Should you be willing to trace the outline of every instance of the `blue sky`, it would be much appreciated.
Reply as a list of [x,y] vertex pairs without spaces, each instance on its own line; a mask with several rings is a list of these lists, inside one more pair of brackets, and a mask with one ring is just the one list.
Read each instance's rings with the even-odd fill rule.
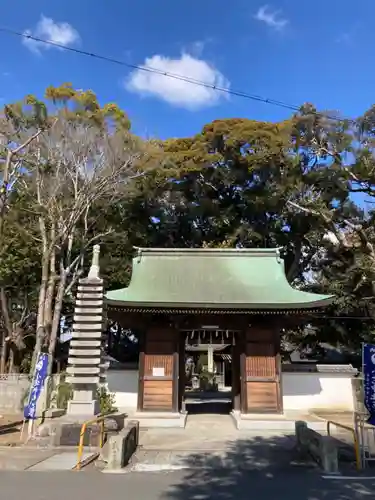
[[[230,3],[223,0],[139,0],[130,2],[117,0],[98,1],[78,0],[51,1],[43,0],[13,0],[11,9],[2,9],[1,25],[21,31],[29,30],[33,34],[71,46],[141,65],[148,64],[165,70],[239,90],[300,105],[307,101],[312,102],[320,109],[340,110],[345,116],[356,116],[364,112],[373,102],[372,90],[375,83],[375,67],[373,63],[371,30],[375,13],[374,0],[341,1],[319,0],[312,2],[297,0],[275,0],[267,3],[253,0],[235,0]],[[204,124],[216,119],[228,117],[243,117],[260,120],[279,120],[291,114],[287,110],[237,97],[226,98],[218,93],[159,76],[133,73],[126,68],[52,48],[47,49],[0,32],[1,53],[0,94],[2,102],[17,99],[28,93],[41,95],[46,86],[70,82],[77,88],[93,88],[101,101],[116,101],[128,112],[136,133],[156,137],[185,136],[199,132]]]

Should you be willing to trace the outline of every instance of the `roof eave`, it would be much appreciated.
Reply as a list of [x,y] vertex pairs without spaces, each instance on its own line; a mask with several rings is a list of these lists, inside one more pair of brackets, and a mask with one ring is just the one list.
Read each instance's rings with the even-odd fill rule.
[[300,310],[304,309],[307,310],[323,308],[332,304],[334,297],[327,296],[327,297],[319,300],[300,303],[270,303],[264,304],[260,303],[254,304],[212,303],[184,303],[170,302],[166,303],[160,302],[135,302],[110,299],[106,298],[106,304],[110,306],[126,308],[146,308],[175,309],[207,309],[226,310],[230,309],[242,311],[249,310]]

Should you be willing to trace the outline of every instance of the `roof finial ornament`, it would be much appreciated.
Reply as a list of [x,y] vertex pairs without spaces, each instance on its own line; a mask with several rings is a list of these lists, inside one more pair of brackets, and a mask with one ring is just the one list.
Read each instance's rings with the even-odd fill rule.
[[99,266],[100,246],[101,245],[97,244],[93,246],[92,263],[88,274],[88,278],[92,279],[96,279],[99,278],[99,273],[100,269]]
[[276,258],[278,263],[282,262],[281,254],[280,251],[284,248],[282,247],[277,247],[276,250]]
[[136,250],[137,253],[136,254],[138,264],[141,260],[142,254],[142,248],[137,246],[133,246],[133,249]]

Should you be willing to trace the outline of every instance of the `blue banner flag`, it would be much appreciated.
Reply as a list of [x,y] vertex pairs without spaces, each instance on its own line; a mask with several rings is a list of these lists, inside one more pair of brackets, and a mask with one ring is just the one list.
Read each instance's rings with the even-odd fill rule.
[[368,421],[371,425],[375,425],[375,345],[367,344],[363,344],[363,357],[364,399],[365,406],[368,411],[370,415]]
[[30,391],[28,402],[24,409],[24,418],[27,419],[32,420],[36,419],[36,412],[37,402],[43,387],[47,375],[48,363],[48,354],[40,353],[38,356],[37,362],[35,368],[33,380]]

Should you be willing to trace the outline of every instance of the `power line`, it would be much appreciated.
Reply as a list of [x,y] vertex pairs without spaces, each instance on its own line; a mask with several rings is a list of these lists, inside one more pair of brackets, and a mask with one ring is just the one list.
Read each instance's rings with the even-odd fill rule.
[[[37,37],[32,35],[8,28],[0,26],[0,32],[9,34],[41,43],[75,53],[129,68],[130,69],[156,74],[213,90],[229,95],[240,97],[288,109],[296,112],[300,111],[301,107],[281,101],[270,98],[262,97],[262,96],[219,86],[181,75],[157,69],[152,67],[133,64],[100,54],[66,46],[55,42]],[[320,115],[333,121],[354,123],[355,120],[326,115],[325,113],[313,112],[310,114]]]

